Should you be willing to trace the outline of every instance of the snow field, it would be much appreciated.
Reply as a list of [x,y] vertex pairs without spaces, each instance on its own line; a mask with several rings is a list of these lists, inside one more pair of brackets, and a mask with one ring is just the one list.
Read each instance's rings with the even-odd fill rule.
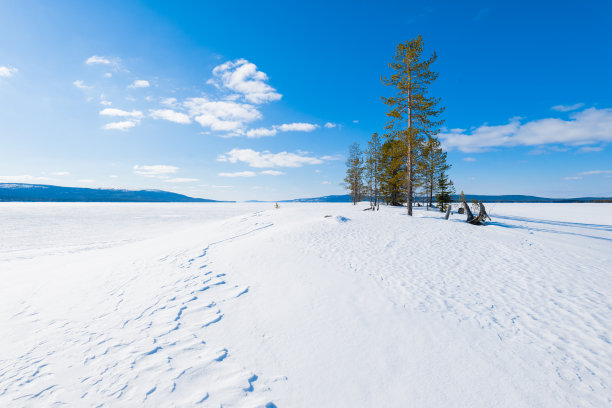
[[[440,213],[418,209],[412,219],[404,215],[405,209],[383,207],[376,214],[348,204],[282,204],[277,211],[271,204],[201,207],[220,219],[201,218],[188,229],[186,223],[165,223],[163,227],[127,224],[122,239],[112,241],[113,223],[97,232],[107,244],[98,246],[90,237],[91,245],[66,247],[66,237],[45,246],[35,242],[36,222],[31,226],[32,246],[24,233],[20,244],[0,252],[0,332],[0,406],[44,406],[63,403],[79,406],[312,406],[598,407],[611,405],[612,352],[611,337],[612,206],[605,204],[489,204],[493,223],[485,227],[470,226],[456,213],[446,222]],[[125,208],[117,205],[108,215],[117,220]],[[143,239],[154,230],[160,236]],[[235,216],[240,206],[246,215]],[[78,243],[78,233],[68,239]]]

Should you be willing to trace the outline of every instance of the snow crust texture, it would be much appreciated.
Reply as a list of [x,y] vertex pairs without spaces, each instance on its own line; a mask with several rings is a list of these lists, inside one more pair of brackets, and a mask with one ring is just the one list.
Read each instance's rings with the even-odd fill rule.
[[[605,204],[500,204],[487,206],[494,222],[482,228],[466,224],[459,214],[446,221],[440,212],[417,210],[413,219],[404,215],[405,209],[383,207],[375,213],[347,204],[286,204],[275,210],[271,204],[126,205],[56,204],[52,207],[12,203],[4,205],[0,234],[16,238],[0,245],[0,406],[86,406],[335,407],[339,406],[516,407],[611,407],[612,349],[612,206]],[[57,228],[50,232],[44,218],[52,213]],[[146,223],[125,214],[146,214]],[[95,233],[86,225],[95,223]]]

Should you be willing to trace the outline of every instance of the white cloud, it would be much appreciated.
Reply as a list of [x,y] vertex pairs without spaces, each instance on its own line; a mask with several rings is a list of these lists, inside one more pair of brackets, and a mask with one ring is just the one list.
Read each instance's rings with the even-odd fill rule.
[[156,110],[150,110],[150,116],[154,119],[161,119],[181,124],[188,124],[192,122],[189,116],[184,113],[179,112],[169,109],[160,109]]
[[119,130],[124,131],[131,128],[135,127],[139,122],[140,121],[128,121],[130,120],[126,121],[111,122],[103,126],[103,129],[108,130]]
[[493,126],[485,124],[468,132],[463,129],[453,129],[440,135],[447,150],[456,149],[465,152],[482,152],[497,147],[528,146],[537,146],[549,144],[584,145],[602,142],[612,142],[612,109],[602,109],[590,108],[581,112],[577,112],[570,115],[570,120],[554,118],[535,120],[522,124],[519,118],[512,118],[508,124]]
[[474,158],[470,157],[466,157],[462,159],[463,161],[470,162],[474,162],[477,160]]
[[229,61],[214,68],[212,72],[214,78],[207,82],[216,86],[219,88],[223,87],[240,94],[248,102],[258,104],[279,100],[282,96],[274,88],[267,84],[268,78],[266,74],[258,70],[255,64],[251,63],[245,59],[240,59],[233,61]]
[[44,181],[51,180],[51,179],[47,177],[27,175],[21,175],[19,176],[0,176],[0,182],[7,183],[20,183],[38,181]]
[[281,171],[269,170],[264,170],[266,171],[261,171],[260,174],[276,176],[284,175],[285,173]]
[[197,98],[189,98],[182,104],[188,109],[190,114],[201,126],[214,131],[242,131],[245,123],[259,119],[263,116],[254,106],[247,104],[228,101],[212,101],[204,97]]
[[66,171],[61,171],[57,172],[52,172],[51,175],[56,176],[63,176],[70,175],[70,173]]
[[582,148],[578,149],[578,153],[583,153],[598,152],[603,150],[603,147],[597,146],[592,147],[588,146],[584,146],[586,147],[580,147]]
[[581,175],[591,175],[608,174],[612,174],[612,170],[594,170],[590,171],[587,171],[579,173]]
[[16,68],[4,66],[0,66],[0,77],[11,77],[18,72],[18,69]]
[[[275,125],[270,128],[263,128],[251,129],[244,133],[248,138],[257,138],[271,136],[275,136],[279,132],[299,131],[306,132],[310,132],[318,128],[319,126],[315,124],[305,123],[291,123],[289,124]],[[243,133],[239,133],[231,136],[241,136]]]
[[274,136],[278,133],[277,129],[273,128],[270,129],[266,128],[258,128],[256,129],[251,129],[246,132],[246,136],[249,138],[257,138],[270,136]]
[[567,176],[569,177],[564,177],[563,180],[580,180],[583,178],[579,176]]
[[140,121],[143,116],[142,112],[137,110],[127,111],[115,108],[106,108],[99,112],[99,114],[104,116],[119,117],[127,118],[127,120],[120,121],[114,122],[109,123],[103,126],[103,129],[108,130],[118,130],[125,131],[138,125]]
[[133,110],[129,112],[127,111],[115,108],[106,108],[99,112],[99,114],[104,116],[125,117],[129,117],[137,119],[142,119],[143,115],[141,111]]
[[326,185],[330,185],[332,183],[328,181],[324,181],[320,184]]
[[146,177],[154,177],[167,176],[168,174],[172,174],[176,173],[179,169],[178,167],[170,165],[144,165],[142,166],[138,165],[134,165],[133,170],[135,174],[142,175]]
[[353,120],[352,122],[356,124],[360,123],[359,122],[359,120]]
[[108,72],[104,74],[105,79],[106,78],[110,78],[112,77],[112,73]]
[[554,110],[564,112],[573,111],[582,108],[584,105],[584,103],[576,103],[578,104],[570,105],[557,105],[552,107],[551,109]]
[[193,178],[172,178],[164,180],[164,182],[175,183],[183,183],[194,182],[199,181],[199,179]]
[[112,102],[104,100],[101,100],[100,103],[101,105],[106,106],[111,106],[112,104]]
[[110,178],[117,178],[120,176],[116,175],[109,175]]
[[77,182],[84,183],[92,183],[96,180],[88,179],[80,179],[76,181],[79,181]]
[[310,132],[318,128],[319,126],[315,124],[305,123],[291,123],[289,124],[284,124],[276,126],[274,127],[276,128],[280,131],[284,132],[293,131]]
[[320,164],[324,161],[315,157],[311,157],[299,154],[286,152],[272,153],[268,151],[258,152],[251,149],[232,149],[231,151],[223,155],[218,156],[217,161],[234,163],[239,162],[245,162],[251,167],[261,168],[272,167],[300,167],[305,164]]
[[128,87],[131,88],[146,88],[150,87],[150,83],[146,80],[136,80]]
[[324,125],[325,128],[334,128],[338,125],[336,123],[328,122],[327,121]]
[[108,65],[113,65],[113,62],[109,59],[108,58],[94,55],[95,56],[92,56],[86,60],[86,64],[91,65],[97,64]]
[[338,155],[326,155],[321,157],[321,160],[333,161],[338,160],[342,160],[344,157],[342,155],[336,154]]
[[93,87],[85,85],[84,81],[80,80],[75,80],[73,83],[74,86],[80,89],[90,89]]
[[177,105],[177,99],[173,97],[169,97],[171,98],[164,98],[159,102],[163,105],[165,105],[171,107],[176,107]]
[[243,172],[223,173],[218,173],[219,176],[224,177],[232,177],[230,178],[239,177],[253,177],[257,174],[251,171],[241,171]]

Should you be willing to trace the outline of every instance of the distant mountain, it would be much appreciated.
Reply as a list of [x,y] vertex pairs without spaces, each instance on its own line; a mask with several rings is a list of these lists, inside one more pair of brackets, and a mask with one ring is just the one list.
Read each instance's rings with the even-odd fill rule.
[[[465,195],[468,202],[474,199],[481,201],[490,203],[497,202],[538,203],[576,203],[585,202],[612,201],[612,197],[593,197],[571,198],[546,198],[534,196],[520,195]],[[280,201],[283,202],[352,202],[352,198],[348,195],[334,195],[311,198],[305,198]],[[456,194],[453,198],[455,201],[460,197]],[[367,197],[362,201],[368,201]],[[420,197],[417,202],[421,201]]]
[[288,200],[278,201],[281,202],[352,202],[352,198],[348,195],[333,195],[320,197],[310,198],[305,198]]
[[0,183],[0,202],[14,201],[27,202],[218,202],[215,200],[194,198],[179,194],[160,190],[144,190],[102,189],[67,187],[44,185],[13,183]]

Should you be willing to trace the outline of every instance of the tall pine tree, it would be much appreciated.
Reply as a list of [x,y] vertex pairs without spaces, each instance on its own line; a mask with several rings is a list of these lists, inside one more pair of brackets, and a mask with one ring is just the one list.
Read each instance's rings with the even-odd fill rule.
[[452,203],[452,196],[455,192],[454,186],[452,180],[451,182],[446,175],[444,171],[438,175],[436,189],[436,201],[438,202],[439,208],[442,212],[446,210],[446,205]]
[[349,149],[349,156],[346,162],[347,168],[347,173],[344,180],[345,186],[348,189],[353,201],[354,206],[361,200],[361,196],[363,191],[363,170],[364,172],[363,163],[362,152],[358,143],[354,142]]
[[380,138],[377,133],[373,133],[371,139],[368,143],[368,147],[366,151],[365,168],[366,176],[368,183],[368,187],[370,199],[370,204],[372,209],[379,209],[379,202],[382,160],[382,148]]
[[437,181],[440,174],[446,172],[451,166],[446,161],[447,154],[444,152],[438,139],[430,135],[422,146],[422,150],[421,159],[419,163],[419,168],[422,179],[422,185],[427,201],[427,206],[431,207],[433,203],[433,199],[436,188]]
[[389,119],[386,128],[390,130],[389,135],[399,141],[404,149],[405,164],[406,198],[408,215],[412,215],[413,186],[416,176],[416,162],[419,155],[419,148],[423,138],[437,133],[442,121],[435,119],[442,113],[444,108],[438,106],[440,102],[439,98],[428,97],[429,86],[437,79],[438,74],[430,70],[430,66],[437,58],[435,51],[428,59],[423,56],[423,43],[422,36],[399,44],[392,62],[388,66],[394,71],[390,76],[382,78],[383,85],[394,87],[396,95],[392,97],[382,97],[383,102],[390,108],[387,114]]

